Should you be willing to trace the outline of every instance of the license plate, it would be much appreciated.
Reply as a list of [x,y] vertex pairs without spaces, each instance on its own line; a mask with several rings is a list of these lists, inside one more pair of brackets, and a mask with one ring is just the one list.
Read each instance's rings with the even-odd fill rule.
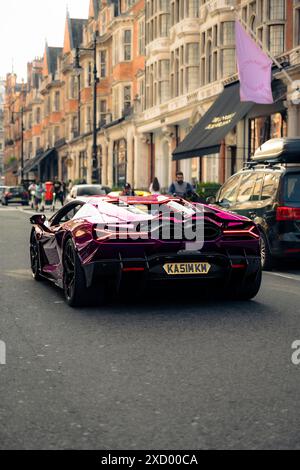
[[207,275],[211,269],[211,265],[210,264],[206,262],[201,262],[203,263],[177,263],[165,264],[163,267],[166,273],[171,276],[178,275]]

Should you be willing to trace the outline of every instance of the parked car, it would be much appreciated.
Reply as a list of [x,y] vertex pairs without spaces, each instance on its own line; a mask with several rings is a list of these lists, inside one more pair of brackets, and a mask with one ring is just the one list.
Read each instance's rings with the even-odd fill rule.
[[[131,197],[126,200],[118,197],[103,197],[100,196],[72,201],[47,220],[45,214],[38,214],[31,217],[32,229],[30,240],[31,269],[35,280],[47,279],[63,289],[67,303],[73,307],[83,306],[93,300],[102,302],[108,295],[112,298],[124,288],[133,295],[147,287],[150,296],[152,285],[164,286],[172,284],[175,288],[174,293],[182,296],[181,288],[188,284],[199,290],[199,300],[201,304],[201,287],[205,293],[209,287],[213,289],[214,295],[220,294],[233,299],[248,300],[256,296],[261,286],[261,272],[259,234],[256,224],[243,217],[199,204],[193,204],[182,199],[162,196],[138,197]],[[203,231],[201,235],[203,243],[193,243],[193,249],[186,249],[187,244],[191,246],[191,238],[187,236],[187,230],[194,228],[197,224],[201,225]]]
[[2,196],[6,189],[6,186],[0,186],[0,200],[2,200]]
[[29,205],[29,195],[25,188],[26,187],[20,186],[7,186],[9,187],[5,187],[5,189],[2,194],[1,199],[2,205],[6,205],[13,203],[19,203],[25,206],[25,205]]
[[221,207],[250,218],[257,224],[261,235],[261,257],[263,269],[271,270],[277,259],[300,258],[300,138],[295,139],[287,138],[284,139],[272,139],[261,146],[257,151],[249,164],[241,171],[230,178],[221,188],[215,198],[209,198],[208,202],[216,204]]
[[104,195],[108,194],[111,190],[111,189],[105,186],[94,184],[84,184],[80,185],[74,185],[66,199],[66,203],[70,202],[79,197],[86,197],[91,196]]

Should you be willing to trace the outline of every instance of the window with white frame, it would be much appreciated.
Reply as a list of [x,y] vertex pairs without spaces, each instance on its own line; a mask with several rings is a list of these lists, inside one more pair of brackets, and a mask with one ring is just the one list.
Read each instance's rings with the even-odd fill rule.
[[270,53],[274,56],[281,54],[284,50],[284,25],[279,24],[281,25],[270,25],[269,28],[269,47]]
[[[279,55],[285,50],[285,31],[286,9],[287,5],[285,0],[255,0],[248,3],[242,7],[242,18],[256,34],[258,39],[269,49],[272,55]],[[297,27],[295,24],[294,32],[296,42],[297,40]],[[296,3],[294,0],[294,6]]]
[[[200,0],[171,0],[170,4],[171,20],[171,24],[172,26],[186,18],[199,18]],[[202,3],[206,3],[202,0],[201,2]]]
[[87,66],[86,77],[86,86],[88,87],[92,85],[92,64],[90,61]]
[[170,71],[170,61],[168,60],[160,60],[158,63],[158,96],[159,102],[160,104],[165,102],[169,100],[170,98],[170,85],[169,81]]
[[170,21],[170,2],[165,0],[148,0],[146,3],[146,12],[145,16],[146,22],[146,44],[148,44],[159,37],[168,37],[169,33]]
[[101,127],[106,124],[107,106],[107,101],[101,99],[99,103],[99,126]]
[[225,78],[229,76],[234,74],[236,70],[235,49],[233,48],[226,48],[221,51],[221,61],[222,77]]
[[78,97],[78,77],[76,76],[71,76],[70,79],[69,95],[70,99],[77,99]]
[[154,65],[152,64],[147,67],[146,72],[146,107],[149,108],[153,107],[154,105]]
[[73,116],[71,120],[71,130],[70,128],[71,134],[71,138],[73,138],[79,131],[78,120],[78,116]]
[[124,30],[123,35],[123,45],[124,57],[124,61],[128,61],[132,60],[132,32],[129,28],[128,30]]
[[89,105],[86,110],[86,132],[90,132],[91,131],[92,117],[91,108]]
[[54,143],[56,143],[60,138],[60,128],[59,126],[55,126],[54,133]]
[[139,95],[141,111],[143,111],[145,108],[145,80],[146,79],[142,78],[140,80],[139,78],[138,85]]
[[226,22],[222,22],[221,25],[221,43],[223,46],[234,45],[235,43],[235,23],[232,21],[228,21]]
[[139,55],[145,55],[145,23],[144,19],[141,19],[138,24],[138,40],[139,48],[138,46],[139,51]]
[[119,37],[120,35],[118,30],[114,35],[113,38],[113,65],[117,65],[119,63],[120,45],[120,41]]
[[187,67],[186,72],[186,81],[187,79],[186,88],[189,93],[190,92],[196,89],[200,86],[199,79],[199,72],[200,58],[199,43],[190,43],[186,45],[186,63]]
[[40,137],[37,137],[36,140],[36,153],[41,147],[41,141]]
[[100,72],[99,74],[101,79],[106,78],[107,74],[107,53],[105,50],[101,50],[99,56],[100,68]]
[[132,97],[131,95],[132,91],[131,85],[125,85],[123,91],[123,109],[125,112],[128,111],[131,107]]
[[120,104],[119,95],[119,87],[114,87],[112,91],[113,103],[113,119],[115,120],[119,118],[120,116],[120,109],[119,102]]
[[171,52],[171,85],[172,97],[177,97],[185,93],[184,72],[185,72],[184,55],[184,47],[183,45]]
[[272,20],[278,21],[279,20],[285,20],[285,0],[269,0],[269,19]]
[[60,110],[60,92],[58,91],[56,91],[54,97],[54,112],[59,112]]

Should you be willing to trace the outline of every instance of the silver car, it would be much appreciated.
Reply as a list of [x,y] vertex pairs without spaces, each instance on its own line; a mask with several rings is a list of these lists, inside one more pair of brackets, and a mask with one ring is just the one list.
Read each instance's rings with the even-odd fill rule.
[[65,202],[67,203],[79,197],[84,197],[100,195],[105,195],[109,193],[110,192],[110,188],[101,185],[95,184],[86,184],[82,185],[74,185],[67,197]]

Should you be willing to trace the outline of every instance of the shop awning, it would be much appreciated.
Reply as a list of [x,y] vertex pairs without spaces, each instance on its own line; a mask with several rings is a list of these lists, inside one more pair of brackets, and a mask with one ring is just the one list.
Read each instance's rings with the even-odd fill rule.
[[45,152],[38,154],[32,159],[26,162],[24,166],[23,172],[26,173],[28,173],[38,168],[38,165],[45,159],[53,155],[51,154],[56,152],[56,150],[55,148],[51,148]]
[[253,106],[252,102],[240,102],[239,82],[235,82],[234,84],[228,85],[207,112],[200,120],[193,129],[176,149],[173,153],[173,160],[180,160],[194,157],[198,157],[218,153],[220,149],[221,142],[225,137],[235,126],[250,110]]

